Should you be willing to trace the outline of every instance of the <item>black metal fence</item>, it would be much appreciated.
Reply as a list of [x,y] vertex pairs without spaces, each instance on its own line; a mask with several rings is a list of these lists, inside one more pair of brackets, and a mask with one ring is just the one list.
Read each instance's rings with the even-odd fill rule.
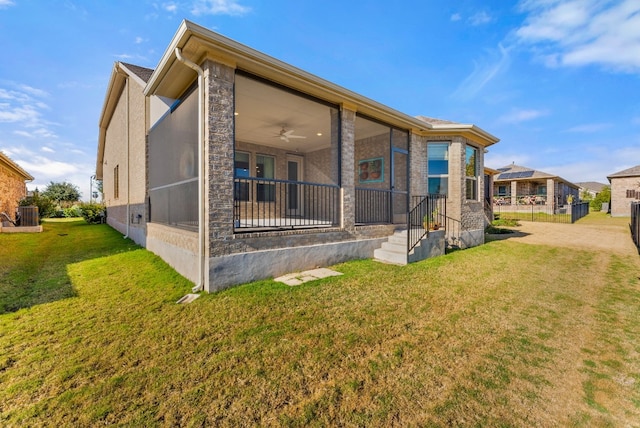
[[640,202],[631,202],[631,220],[630,227],[633,240],[640,254]]
[[430,230],[435,230],[446,227],[446,195],[431,194],[426,196],[414,196],[412,199],[412,208],[407,215],[408,252],[411,251]]
[[256,230],[272,230],[325,227],[337,226],[339,222],[340,203],[338,186],[295,181],[255,178],[235,178],[234,183],[234,229],[238,232],[250,232]]
[[554,207],[550,205],[541,205],[535,204],[525,205],[521,204],[515,205],[494,205],[493,209],[494,213],[494,219],[509,219],[527,221],[542,222],[563,223],[570,224],[575,222],[589,213],[589,202],[581,202],[568,205]]

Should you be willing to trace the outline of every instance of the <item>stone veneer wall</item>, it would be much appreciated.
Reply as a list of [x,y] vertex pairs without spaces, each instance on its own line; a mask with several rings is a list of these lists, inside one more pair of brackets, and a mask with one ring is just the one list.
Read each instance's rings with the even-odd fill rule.
[[[15,213],[18,206],[18,202],[26,196],[26,188],[24,178],[8,168],[8,167],[0,163],[0,213],[4,212],[14,220],[15,220]],[[0,218],[0,226],[2,222]]]
[[630,217],[631,213],[630,205],[632,201],[636,201],[637,199],[627,197],[627,190],[631,190],[640,191],[640,176],[636,176],[634,177],[613,177],[610,179],[611,185],[611,216],[616,217]]

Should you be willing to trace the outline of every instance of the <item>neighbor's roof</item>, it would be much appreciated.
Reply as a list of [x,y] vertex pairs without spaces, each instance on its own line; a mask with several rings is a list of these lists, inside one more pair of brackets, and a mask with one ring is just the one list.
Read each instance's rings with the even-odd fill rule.
[[178,62],[175,52],[176,48],[181,49],[183,56],[197,63],[201,63],[208,58],[231,67],[242,70],[329,102],[399,127],[408,129],[420,135],[449,135],[460,134],[484,146],[488,146],[497,143],[499,139],[482,129],[472,124],[440,123],[431,123],[400,112],[265,54],[184,19],[151,76],[144,91],[145,95],[156,95],[177,99],[195,78],[194,71]]
[[16,163],[6,155],[0,151],[0,164],[22,177],[26,181],[31,181],[35,178],[32,176]]
[[603,188],[607,186],[607,184],[605,184],[597,182],[579,182],[575,184],[582,188],[590,190],[596,192],[600,192],[604,189]]
[[494,179],[494,183],[504,181],[502,182],[541,179],[556,179],[577,188],[580,187],[575,184],[559,176],[532,169],[528,167],[512,164],[498,169],[501,173],[496,177]]
[[615,173],[608,176],[607,177],[610,182],[611,178],[614,178],[631,177],[640,176],[640,165],[635,166]]

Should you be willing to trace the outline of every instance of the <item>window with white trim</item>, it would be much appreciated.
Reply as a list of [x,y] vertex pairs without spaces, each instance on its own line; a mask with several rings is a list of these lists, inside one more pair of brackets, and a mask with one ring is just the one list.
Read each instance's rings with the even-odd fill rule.
[[478,196],[478,149],[472,146],[467,145],[465,151],[465,177],[466,199],[469,200],[477,200]]

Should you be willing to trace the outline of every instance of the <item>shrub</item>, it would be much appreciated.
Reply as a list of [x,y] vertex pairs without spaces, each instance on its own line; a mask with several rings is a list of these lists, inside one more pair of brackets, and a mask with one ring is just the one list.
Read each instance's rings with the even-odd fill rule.
[[52,217],[56,211],[56,206],[54,202],[50,199],[45,196],[43,196],[37,191],[35,191],[32,196],[22,199],[19,203],[20,206],[37,206],[40,219]]
[[80,217],[82,216],[82,210],[78,205],[74,205],[71,207],[65,208],[62,210],[63,214],[63,217],[67,218]]
[[102,223],[106,218],[106,208],[103,204],[95,203],[81,203],[78,207],[81,212],[81,216],[84,218],[87,223],[91,224],[95,224]]

